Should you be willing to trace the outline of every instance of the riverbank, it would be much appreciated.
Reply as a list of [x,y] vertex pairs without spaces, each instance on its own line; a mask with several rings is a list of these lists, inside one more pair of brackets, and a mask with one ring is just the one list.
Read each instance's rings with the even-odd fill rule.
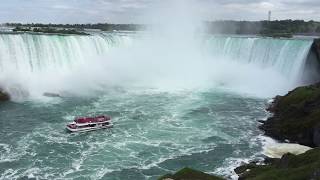
[[[262,162],[250,162],[252,163],[242,165],[234,170],[239,176],[239,179],[260,179],[264,180],[275,179],[320,179],[320,96],[320,83],[312,85],[303,87],[299,87],[284,96],[277,96],[274,101],[268,109],[274,115],[265,121],[260,121],[263,123],[260,127],[265,133],[265,135],[271,137],[280,142],[287,142],[296,143],[314,148],[302,154],[296,155],[288,153],[283,155],[281,158],[267,158]],[[174,180],[185,179],[199,179],[201,174],[197,173],[199,175],[197,178],[193,178],[195,173],[190,169],[180,171],[176,174],[180,175],[183,174],[183,178],[179,178],[182,176],[168,175],[164,176]],[[217,177],[212,175],[211,178],[215,178]]]
[[263,162],[259,164],[255,163],[246,164],[235,169],[235,171],[239,176],[239,180],[250,179],[254,179],[267,180],[274,179],[272,180],[281,179],[286,179],[290,180],[297,179],[295,180],[308,179],[315,179],[315,180],[320,178],[320,148],[316,148],[299,155],[294,155],[289,153],[284,155],[279,159],[266,158]]
[[269,136],[281,142],[289,142],[304,145],[315,148],[297,156],[289,153],[285,154],[279,159],[274,159],[266,158],[263,163],[252,163],[238,167],[235,171],[239,176],[239,179],[320,179],[320,97],[320,83],[312,85],[303,87],[299,87],[284,96],[277,96],[274,101],[268,109],[268,111],[272,112],[273,116],[267,119],[260,127],[265,133],[265,135]]
[[274,114],[272,118],[271,116],[267,121],[263,122],[263,124],[260,128],[265,132],[265,135],[269,136],[277,140],[284,142],[290,141],[290,142],[308,146],[313,147],[320,147],[320,83],[305,87],[300,87],[290,92],[285,96],[280,96],[276,97],[272,105],[267,109]]

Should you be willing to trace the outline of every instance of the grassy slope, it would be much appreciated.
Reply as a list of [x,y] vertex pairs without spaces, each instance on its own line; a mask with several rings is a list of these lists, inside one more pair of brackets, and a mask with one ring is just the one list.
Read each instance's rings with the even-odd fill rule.
[[278,180],[293,180],[312,179],[316,179],[314,180],[320,179],[320,150],[318,147],[317,149],[313,149],[305,153],[300,155],[296,155],[288,154],[284,156],[279,160],[272,163],[268,165],[252,165],[248,166],[249,170],[245,171],[246,167],[242,169],[243,173],[240,177],[241,179],[256,180],[271,180],[269,179]]
[[285,96],[277,98],[271,110],[274,114],[274,116],[266,121],[261,127],[266,133],[266,135],[270,136],[279,140],[283,140],[287,139],[293,142],[297,142],[301,144],[314,147],[317,146],[312,139],[314,135],[314,128],[319,127],[320,125],[320,84],[304,87],[300,87],[291,92]]
[[[302,131],[307,128],[311,128],[315,123],[320,123],[320,108],[314,108],[309,111],[304,108],[310,104],[314,101],[320,99],[320,91],[319,87],[309,86],[311,87],[302,87],[298,88],[287,96],[282,99],[279,103],[279,107],[281,111],[286,113],[282,116],[285,118],[290,118],[288,122],[281,123],[281,126],[284,127],[285,133],[298,133]],[[290,123],[294,119],[295,124]],[[292,110],[296,109],[296,111]]]

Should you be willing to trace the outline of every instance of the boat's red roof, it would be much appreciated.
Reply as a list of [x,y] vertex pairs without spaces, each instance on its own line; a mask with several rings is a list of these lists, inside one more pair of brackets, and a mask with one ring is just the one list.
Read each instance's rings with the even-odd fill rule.
[[79,124],[90,123],[95,123],[109,121],[112,119],[108,116],[99,116],[97,117],[86,117],[76,118],[74,121]]

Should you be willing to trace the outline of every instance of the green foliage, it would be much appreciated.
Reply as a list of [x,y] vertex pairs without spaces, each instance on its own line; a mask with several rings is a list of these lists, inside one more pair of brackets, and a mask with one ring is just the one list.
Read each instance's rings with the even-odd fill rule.
[[[259,35],[271,37],[284,37],[289,38],[296,34],[311,34],[320,33],[320,22],[311,21],[295,20],[283,20],[279,21],[220,21],[204,22],[209,33],[235,34],[252,35]],[[31,28],[51,28],[74,29],[78,31],[81,31],[85,29],[93,29],[105,31],[133,31],[142,30],[146,29],[146,25],[138,24],[111,24],[107,23],[87,24],[46,24],[34,23],[30,24],[12,23],[7,23],[6,26],[17,27],[22,27],[26,29]]]
[[235,34],[252,34],[273,37],[283,37],[290,38],[294,34],[313,34],[320,33],[320,22],[311,21],[295,20],[279,20],[275,21],[221,21],[207,22],[208,32],[212,33]]
[[68,29],[76,29],[77,31],[81,31],[85,29],[95,29],[105,31],[115,31],[113,30],[120,31],[135,31],[139,30],[144,29],[144,25],[134,24],[110,24],[106,23],[88,24],[49,24],[33,23],[29,24],[13,23],[6,23],[7,26],[16,27],[26,27],[31,28],[31,27],[35,28],[46,29],[55,29],[59,28]]
[[320,89],[314,86],[309,87],[301,87],[290,93],[282,99],[279,103],[279,107],[283,113],[283,118],[289,119],[288,121],[284,121],[280,126],[283,132],[289,134],[295,134],[311,128],[319,123],[320,123],[319,116],[320,118],[320,108],[309,110],[308,114],[305,108],[308,103],[320,98]]
[[21,26],[18,26],[12,30],[15,32],[28,32],[32,30],[29,28],[25,28]]
[[33,27],[18,26],[12,30],[15,32],[33,32],[40,33],[57,34],[65,34],[82,35],[90,35],[84,32],[80,32],[74,29],[60,29],[48,27],[35,28]]
[[319,97],[320,97],[320,88],[316,86],[309,86],[305,87],[301,87],[297,88],[293,91],[279,100],[278,107],[279,111],[286,112],[287,112],[290,107],[294,106],[298,107],[298,108],[303,106],[306,102],[311,101]]
[[84,35],[89,35],[89,34],[82,32],[77,31],[73,29],[62,29],[46,28],[35,28],[31,31],[35,32],[46,33],[61,34],[69,34]]
[[174,174],[169,174],[164,176],[160,178],[159,179],[159,180],[163,180],[168,178],[176,180],[222,180],[224,179],[216,176],[215,176],[204,173],[200,171],[194,170],[190,168],[185,168],[181,170]]
[[277,180],[290,180],[313,179],[320,179],[320,150],[318,147],[317,149],[313,149],[303,154],[297,156],[290,154],[283,156],[280,161],[276,161],[268,165],[262,165],[250,166],[247,171],[241,174],[241,178],[251,180],[268,180],[272,179]]
[[320,126],[320,83],[308,86],[297,88],[289,93],[285,96],[276,98],[271,108],[271,111],[274,112],[274,116],[268,119],[260,128],[265,131],[266,135],[267,135],[282,141],[287,140],[311,147],[319,146],[317,130]]
[[278,103],[278,111],[282,111],[282,118],[285,120],[279,121],[279,126],[283,133],[289,134],[293,134],[300,133],[307,129],[309,129],[316,125],[320,122],[319,118],[320,116],[320,108],[307,108],[309,103],[319,100],[320,96],[320,88],[316,86],[309,86],[307,87],[300,87],[291,92],[286,96],[283,97]]

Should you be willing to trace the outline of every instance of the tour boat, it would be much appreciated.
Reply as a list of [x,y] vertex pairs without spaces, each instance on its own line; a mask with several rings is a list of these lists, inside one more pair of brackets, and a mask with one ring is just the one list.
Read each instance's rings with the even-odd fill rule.
[[104,129],[113,127],[113,125],[109,116],[100,116],[96,117],[87,117],[75,118],[74,122],[68,124],[67,126],[67,130],[68,130],[71,132],[80,132],[91,131],[100,129]]

